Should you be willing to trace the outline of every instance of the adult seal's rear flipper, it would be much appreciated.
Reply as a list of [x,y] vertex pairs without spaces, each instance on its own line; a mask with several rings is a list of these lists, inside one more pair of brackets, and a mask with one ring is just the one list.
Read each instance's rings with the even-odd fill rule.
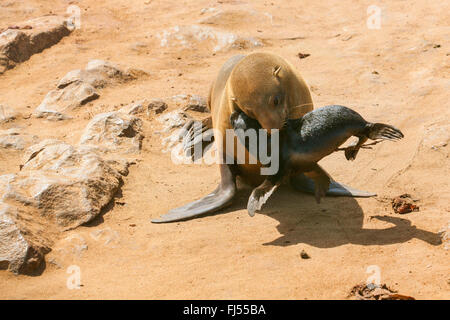
[[188,219],[200,215],[213,212],[218,210],[224,207],[230,203],[235,194],[235,190],[231,190],[221,189],[220,185],[216,190],[204,197],[198,200],[181,207],[170,210],[167,214],[162,215],[160,218],[152,220],[153,223],[165,223],[178,221]]
[[236,193],[235,175],[232,171],[229,165],[222,164],[220,165],[221,177],[221,183],[213,192],[198,200],[177,208],[171,210],[166,214],[162,215],[160,218],[152,220],[153,223],[165,223],[183,220],[195,217],[204,214],[213,212],[225,207],[230,204]]
[[[361,197],[369,197],[376,196],[376,194],[370,192],[359,190],[343,184],[337,182],[331,179],[330,185],[326,194],[328,196],[338,196]],[[292,186],[297,190],[303,192],[314,194],[316,193],[315,182],[310,178],[308,178],[305,174],[301,173],[291,177],[290,181]]]

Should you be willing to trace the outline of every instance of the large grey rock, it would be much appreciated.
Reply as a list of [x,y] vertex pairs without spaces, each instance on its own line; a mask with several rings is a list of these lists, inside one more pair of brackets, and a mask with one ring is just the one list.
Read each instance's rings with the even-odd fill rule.
[[142,120],[134,116],[119,112],[110,112],[96,115],[89,123],[84,131],[80,141],[80,145],[97,146],[101,151],[115,152],[119,152],[123,154],[136,153],[140,151],[143,137],[142,132]]
[[11,207],[5,204],[0,202],[0,269],[8,269],[18,274],[20,268],[24,264],[29,246],[18,227],[17,226],[11,216]]
[[69,72],[58,82],[57,87],[59,89],[63,89],[68,86],[74,83],[84,83],[88,84],[94,88],[101,88],[106,86],[109,80],[105,76],[100,73],[95,72],[91,72],[84,70],[80,69],[76,69]]
[[0,201],[0,269],[7,269],[15,274],[20,273],[31,274],[39,270],[44,260],[44,254],[48,252],[51,243],[47,237],[42,234],[52,234],[47,225],[38,224],[39,218],[35,219],[29,213],[24,210],[13,207]]
[[62,17],[56,16],[45,16],[23,22],[18,24],[19,29],[8,29],[0,34],[0,74],[13,67],[18,63],[28,60],[34,54],[41,52],[45,49],[50,47],[57,43],[64,37],[70,34],[71,30],[68,28],[66,20]]
[[142,122],[139,118],[119,112],[112,112],[95,116],[88,125],[78,146],[73,146],[55,139],[47,139],[24,150],[20,173],[0,176],[0,268],[10,270],[16,273],[33,273],[43,265],[44,256],[51,248],[58,233],[75,228],[94,219],[113,198],[122,183],[122,176],[127,174],[129,162],[121,158],[132,152],[139,152],[143,136],[141,132]]
[[129,69],[123,70],[109,62],[101,60],[91,60],[83,70],[79,69],[68,72],[58,83],[56,89],[49,92],[39,106],[35,110],[34,115],[39,118],[46,118],[50,120],[61,120],[70,119],[69,112],[91,101],[96,99],[100,96],[96,89],[103,88],[115,82],[124,82],[136,79],[136,78],[147,74],[143,71],[135,69]]
[[22,150],[26,147],[38,141],[38,137],[24,133],[18,128],[12,128],[7,130],[0,130],[0,148]]
[[99,96],[94,87],[88,83],[80,82],[75,82],[61,89],[56,89],[49,92],[40,105],[36,108],[35,113],[36,117],[40,118],[44,117],[50,120],[62,120],[70,118],[65,112],[73,110],[91,101],[97,99]]
[[12,175],[0,176],[6,186],[0,192],[1,199],[19,207],[25,205],[36,209],[40,216],[54,223],[62,230],[71,229],[91,220],[99,214],[101,210],[112,198],[118,189],[121,182],[121,174],[111,164],[111,160],[106,161],[97,150],[87,147],[74,147],[63,142],[55,140],[45,140],[40,143],[31,147],[25,154],[21,171],[17,174]]

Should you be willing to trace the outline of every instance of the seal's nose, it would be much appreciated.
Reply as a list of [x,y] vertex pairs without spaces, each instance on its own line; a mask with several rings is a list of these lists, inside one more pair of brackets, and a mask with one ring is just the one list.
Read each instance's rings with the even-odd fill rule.
[[281,130],[284,125],[285,122],[283,118],[279,117],[263,117],[263,119],[259,120],[260,123],[263,128],[267,130],[270,135],[272,129],[276,129]]

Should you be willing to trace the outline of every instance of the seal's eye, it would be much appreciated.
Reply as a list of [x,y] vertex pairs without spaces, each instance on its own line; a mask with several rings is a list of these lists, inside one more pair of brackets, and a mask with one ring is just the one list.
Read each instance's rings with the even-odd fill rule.
[[280,98],[277,96],[275,96],[273,102],[274,106],[277,106],[280,102]]

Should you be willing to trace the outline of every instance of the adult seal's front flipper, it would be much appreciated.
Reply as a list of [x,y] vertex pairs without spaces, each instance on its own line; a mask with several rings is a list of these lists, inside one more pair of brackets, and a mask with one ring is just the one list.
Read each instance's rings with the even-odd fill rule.
[[279,183],[273,183],[270,179],[266,179],[261,185],[254,189],[252,193],[249,198],[247,206],[248,214],[252,217],[254,216],[256,211],[261,210],[262,206],[264,205],[275,190],[278,187]]
[[[337,196],[360,197],[372,197],[377,195],[370,192],[359,190],[343,184],[337,182],[331,179],[330,185],[326,194],[328,196]],[[316,191],[314,181],[310,178],[309,178],[303,173],[299,174],[291,177],[290,181],[292,186],[297,190],[303,192],[315,194]]]
[[162,215],[160,218],[152,220],[153,223],[165,223],[178,221],[187,219],[204,214],[216,211],[230,204],[236,193],[236,185],[235,181],[236,177],[229,165],[222,164],[220,165],[221,177],[221,183],[213,192],[198,200],[177,208],[171,210],[166,214]]

